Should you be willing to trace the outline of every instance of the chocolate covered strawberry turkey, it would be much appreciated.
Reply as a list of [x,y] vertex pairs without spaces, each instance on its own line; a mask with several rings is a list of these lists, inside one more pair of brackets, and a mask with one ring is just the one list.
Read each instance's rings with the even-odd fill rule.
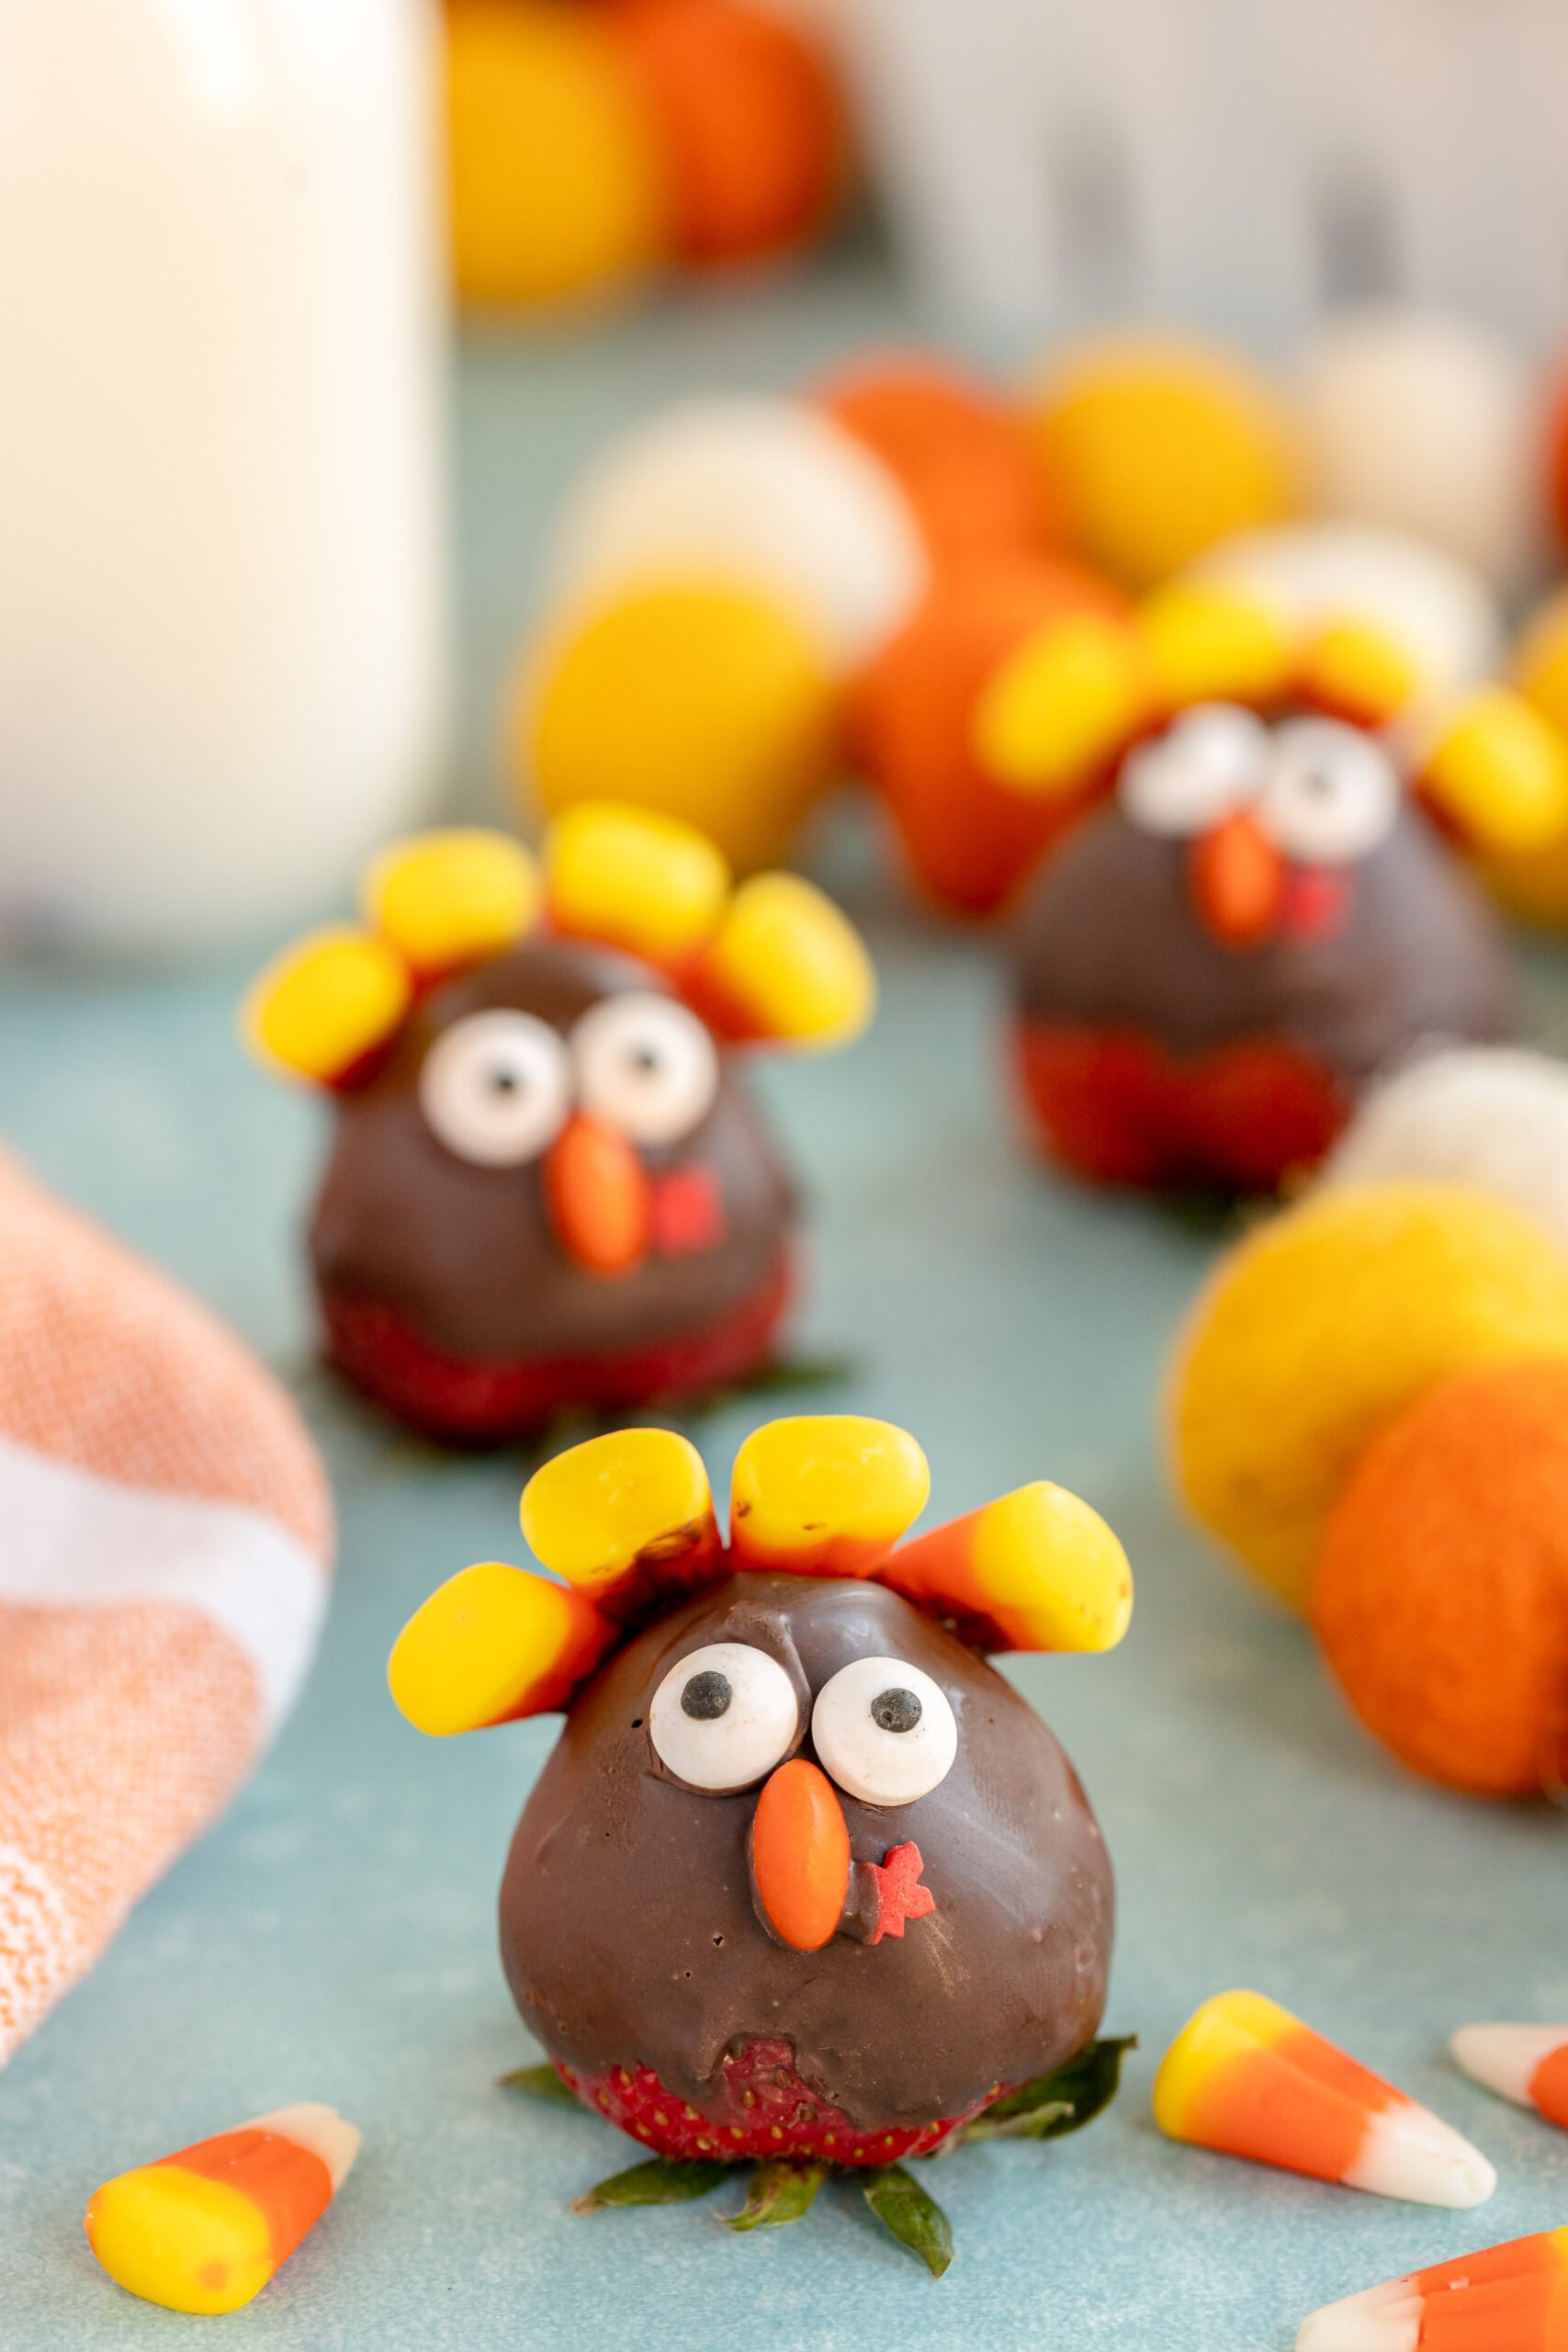
[[540,1563],[563,1581],[490,1562],[459,1574],[432,1596],[400,1635],[389,1667],[394,1697],[421,1729],[451,1734],[560,1707],[567,1723],[519,1822],[501,1895],[502,1955],[514,1999],[554,2065],[519,2075],[522,2086],[573,2096],[639,2142],[647,2160],[591,2193],[586,2204],[660,2201],[703,2193],[748,2160],[758,2167],[739,2222],[795,2218],[831,2169],[853,2172],[877,2214],[940,2271],[951,2253],[944,2218],[903,2164],[975,2135],[1046,2137],[1085,2123],[1113,2095],[1122,2044],[1097,2042],[1112,1935],[1112,1879],[1101,1836],[1069,1761],[1029,1703],[985,1659],[987,1649],[1109,1649],[1127,1626],[1132,1582],[1121,1544],[1089,1508],[1043,1480],[895,1549],[929,1491],[925,1457],[901,1430],[853,1416],[778,1420],[752,1433],[736,1460],[728,1544],[721,1543],[701,1459],[671,1431],[616,1431],[556,1457],[524,1491],[523,1527]]
[[1369,1080],[1431,1039],[1498,1040],[1511,1033],[1512,988],[1499,927],[1478,885],[1406,792],[1387,750],[1365,731],[1327,717],[1300,714],[1273,724],[1235,705],[1208,704],[1188,711],[1124,763],[1114,800],[1080,825],[1024,899],[1015,945],[1016,1047],[1025,1094],[1043,1140],[1067,1167],[1097,1180],[1152,1186],[1193,1182],[1266,1191],[1324,1157]]
[[252,991],[249,1033],[271,1067],[324,1088],[337,1107],[333,1137],[309,1236],[327,1352],[338,1369],[396,1417],[430,1436],[461,1444],[522,1437],[564,1412],[609,1410],[739,1384],[766,1365],[793,1286],[795,1192],[739,1075],[739,1046],[820,1050],[847,1042],[870,1017],[875,985],[861,941],[828,899],[794,875],[757,875],[731,894],[726,864],[706,838],[671,820],[603,803],[574,809],[546,836],[541,873],[521,843],[481,831],[426,834],[393,846],[367,876],[362,925],[312,934],[274,965]]
[[1269,1192],[1322,1159],[1371,1080],[1431,1042],[1505,1038],[1514,1020],[1510,976],[1497,921],[1464,859],[1553,841],[1568,822],[1568,759],[1539,716],[1500,685],[1435,691],[1410,643],[1351,612],[1289,620],[1263,595],[1201,580],[1171,584],[1126,616],[1057,616],[1018,648],[989,684],[976,718],[993,772],[1022,797],[1078,813],[1021,897],[1012,946],[1011,1044],[1031,1136],[1061,1165],[1097,1182]]

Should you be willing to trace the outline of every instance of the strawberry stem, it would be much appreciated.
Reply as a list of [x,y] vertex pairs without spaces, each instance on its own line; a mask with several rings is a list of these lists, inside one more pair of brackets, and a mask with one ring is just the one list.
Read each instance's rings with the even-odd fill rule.
[[872,2212],[895,2239],[919,2257],[934,2278],[942,2278],[952,2261],[953,2249],[951,2228],[944,2211],[902,2165],[892,2165],[868,2172],[862,2179],[863,2193]]
[[727,2227],[739,2233],[760,2226],[787,2223],[802,2218],[809,2210],[830,2167],[824,2164],[781,2161],[760,2162],[753,2172],[744,2207],[736,2214],[720,2216]]
[[706,2196],[730,2176],[733,2167],[725,2162],[653,2158],[611,2177],[574,2200],[573,2211],[581,2214],[611,2208],[681,2203]]
[[576,2096],[562,2080],[554,2065],[547,2063],[517,2069],[499,2078],[496,2086],[521,2092],[529,2097],[581,2109]]
[[957,2136],[963,2143],[998,2139],[1050,2139],[1064,2136],[1088,2126],[1113,2101],[1119,2088],[1123,2057],[1136,2043],[1136,2037],[1094,2041],[1062,2068],[1029,2082],[992,2104]]

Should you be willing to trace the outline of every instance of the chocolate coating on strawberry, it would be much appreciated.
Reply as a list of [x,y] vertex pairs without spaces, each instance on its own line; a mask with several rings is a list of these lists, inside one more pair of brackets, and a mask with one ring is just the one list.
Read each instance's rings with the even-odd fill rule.
[[[917,2131],[971,2111],[1001,2086],[1037,2076],[1073,2056],[1093,2034],[1103,2007],[1114,1909],[1110,1861],[1081,1787],[1057,1743],[1024,1699],[981,1658],[897,1593],[868,1582],[745,1572],[649,1627],[608,1661],[580,1695],[518,1826],[502,1893],[502,1951],[525,2021],[556,2060],[586,2083],[640,2067],[697,2116],[731,2127],[726,2064],[757,2043],[784,2041],[815,2109],[830,2106],[855,2132]],[[812,1706],[835,1676],[870,1657],[902,1661],[935,1685],[957,1728],[953,1758],[937,1783],[907,1804],[870,1804],[836,1787],[853,1865],[840,1927],[818,1951],[788,1949],[760,1911],[749,1851],[760,1788],[705,1794],[671,1773],[649,1736],[654,1692],[686,1655],[726,1641],[761,1651],[790,1678],[800,1709],[784,1770],[822,1767],[811,1733]],[[886,1875],[898,1923],[871,1941],[864,1917],[874,1871]]]
[[1190,900],[1184,844],[1142,833],[1112,808],[1082,825],[1039,879],[1018,924],[1014,997],[1021,1016],[1135,1030],[1179,1052],[1193,1052],[1250,1035],[1284,1039],[1318,1059],[1343,1085],[1353,1090],[1421,1038],[1436,1035],[1489,1040],[1509,1034],[1513,991],[1495,920],[1477,888],[1417,810],[1402,811],[1392,835],[1353,870],[1339,913],[1320,930],[1282,931],[1250,951],[1227,949],[1197,922]]

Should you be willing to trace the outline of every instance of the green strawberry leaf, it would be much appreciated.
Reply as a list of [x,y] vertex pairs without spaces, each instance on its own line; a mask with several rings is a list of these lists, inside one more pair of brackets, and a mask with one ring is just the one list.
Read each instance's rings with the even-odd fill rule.
[[962,2135],[965,2144],[1005,2140],[1040,2140],[1061,2136],[1081,2127],[1072,2101],[1053,2098],[1043,2103],[1040,2107],[993,2120],[988,2113]]
[[947,2217],[939,2205],[903,2165],[895,2164],[869,2171],[861,2181],[865,2199],[873,2213],[896,2239],[923,2260],[933,2277],[941,2278],[953,2259],[953,2238]]
[[747,1376],[743,1391],[749,1396],[792,1393],[845,1382],[854,1377],[861,1366],[852,1355],[825,1355],[818,1357],[795,1356],[769,1363]]
[[962,2136],[965,2143],[1001,2139],[1055,2139],[1085,2128],[1109,2106],[1117,2094],[1124,2053],[1137,2045],[1135,2037],[1092,2041],[1064,2067],[1030,2082],[997,2102],[967,2127]]
[[809,2210],[829,2170],[826,2165],[795,2163],[781,2160],[759,2163],[753,2172],[744,2207],[736,2214],[720,2216],[727,2227],[737,2232],[748,2232],[759,2226],[782,2224],[801,2219]]
[[585,2113],[575,2095],[563,2081],[553,2065],[547,2063],[517,2069],[498,2079],[497,2086],[520,2092],[536,2098],[568,2105]]
[[574,2201],[573,2211],[584,2213],[609,2208],[672,2204],[705,2197],[729,2177],[733,2168],[728,2163],[654,2158],[635,2165],[603,2181]]

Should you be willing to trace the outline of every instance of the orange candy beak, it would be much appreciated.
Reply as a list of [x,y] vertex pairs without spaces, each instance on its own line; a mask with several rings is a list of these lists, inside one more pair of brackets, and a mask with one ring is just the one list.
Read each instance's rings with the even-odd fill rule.
[[547,1207],[558,1241],[574,1262],[587,1272],[613,1278],[634,1271],[648,1251],[653,1228],[652,1191],[647,1171],[632,1145],[608,1126],[579,1114],[571,1117],[551,1146],[545,1160],[544,1178]]
[[817,1765],[798,1756],[777,1767],[764,1785],[758,1801],[751,1831],[751,1868],[756,1896],[766,1921],[780,1941],[797,1951],[812,1951],[829,1943],[840,1926],[849,1889],[851,1864],[849,1832],[840,1804],[830,1781]]
[[1201,921],[1219,944],[1235,950],[1258,945],[1276,927],[1285,900],[1286,866],[1280,853],[1249,809],[1234,810],[1197,840],[1190,854],[1190,882],[1193,902]]

